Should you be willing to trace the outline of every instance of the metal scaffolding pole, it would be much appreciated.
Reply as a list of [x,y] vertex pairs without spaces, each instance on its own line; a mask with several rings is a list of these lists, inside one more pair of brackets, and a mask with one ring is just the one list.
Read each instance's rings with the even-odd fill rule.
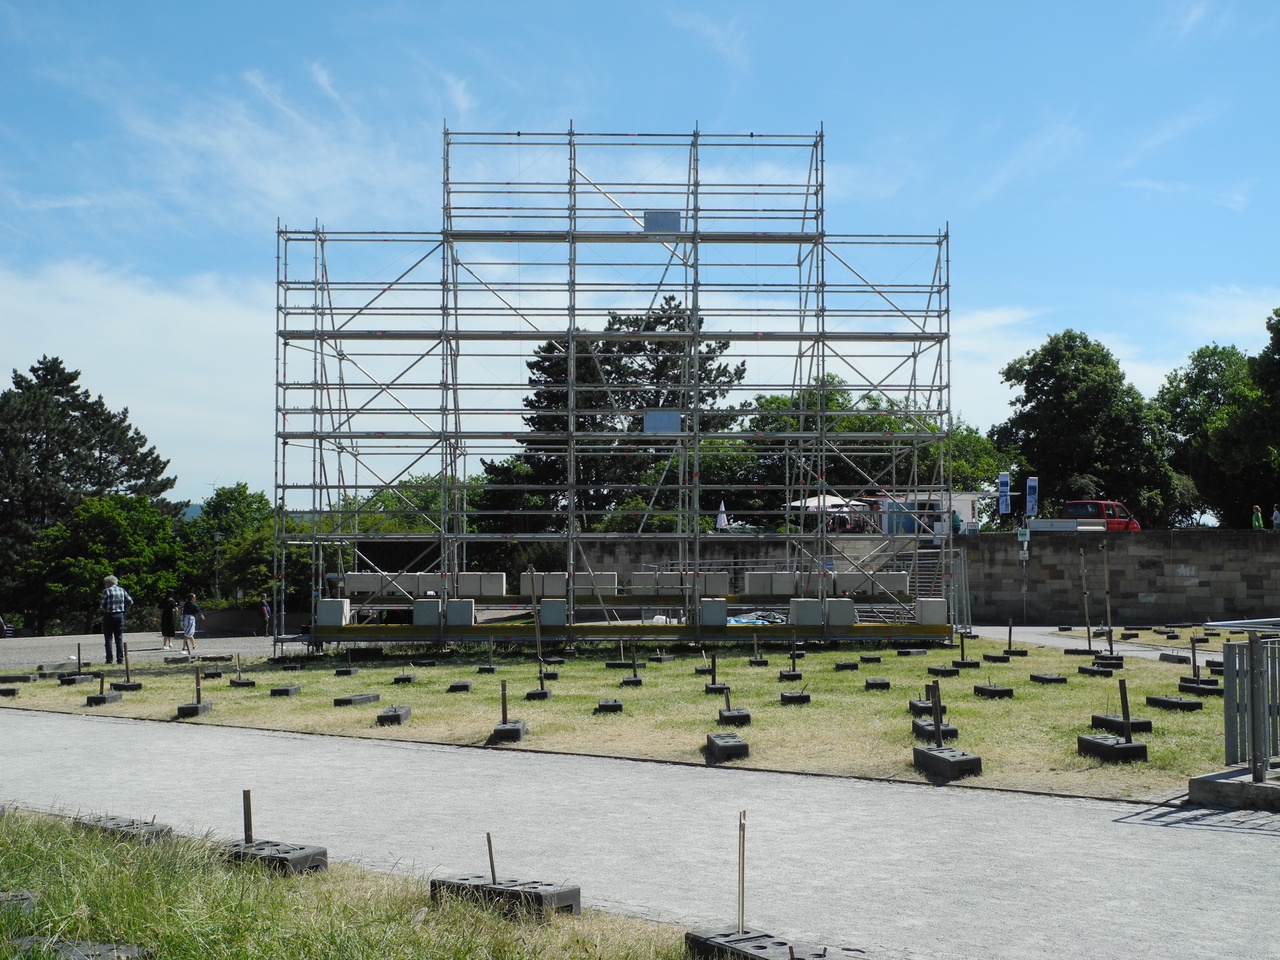
[[[527,594],[514,580],[532,564],[563,578],[569,636],[601,600],[598,577],[616,573],[620,592],[640,574],[680,574],[676,609],[699,630],[703,574],[727,574],[732,593],[760,606],[767,598],[748,588],[748,572],[788,575],[797,597],[857,596],[863,618],[911,621],[917,598],[945,598],[952,564],[947,438],[950,424],[949,235],[829,235],[825,213],[825,135],[585,133],[572,128],[562,133],[443,132],[441,229],[403,232],[277,228],[276,500],[277,582],[289,548],[305,547],[313,565],[312,602],[347,596],[361,621],[391,618],[415,596],[498,598],[470,576],[505,571],[507,601]],[[562,369],[562,380],[531,383],[533,368]],[[657,382],[630,379],[627,370],[662,370]],[[302,257],[311,259],[309,276],[295,274]]]

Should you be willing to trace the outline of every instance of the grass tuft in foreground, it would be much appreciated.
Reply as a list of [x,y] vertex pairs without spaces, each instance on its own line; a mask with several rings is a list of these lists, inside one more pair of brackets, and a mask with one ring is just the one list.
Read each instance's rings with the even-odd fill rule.
[[35,936],[139,946],[166,960],[303,960],[491,958],[617,958],[621,960],[686,960],[681,931],[661,925],[585,911],[581,917],[505,916],[476,904],[455,900],[433,901],[423,880],[369,873],[340,863],[327,872],[283,877],[258,864],[231,864],[208,842],[178,837],[149,845],[81,829],[61,818],[14,811],[0,818],[0,891],[30,890],[38,894],[34,913],[0,909],[0,958],[14,955],[8,941],[21,936]]

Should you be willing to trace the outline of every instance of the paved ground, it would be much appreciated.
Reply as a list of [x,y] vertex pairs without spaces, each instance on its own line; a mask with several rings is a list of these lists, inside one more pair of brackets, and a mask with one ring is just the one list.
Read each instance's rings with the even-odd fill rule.
[[589,906],[695,927],[728,925],[735,916],[737,812],[748,810],[747,922],[775,934],[861,948],[874,956],[901,958],[1273,958],[1280,947],[1275,895],[1280,879],[1280,817],[672,765],[0,710],[0,800],[38,808],[155,817],[185,832],[233,838],[240,829],[241,788],[252,789],[258,837],[327,846],[331,857],[411,873],[483,871],[487,865],[484,834],[493,831],[500,875],[579,883]]
[[[696,927],[730,925],[735,913],[737,811],[748,810],[747,922],[775,934],[864,949],[874,956],[901,958],[1270,958],[1280,955],[1280,922],[1274,899],[1280,880],[1280,817],[746,771],[276,733],[200,726],[0,710],[0,801],[41,808],[155,817],[185,832],[234,837],[240,829],[240,789],[252,788],[258,836],[327,846],[332,857],[415,874],[481,871],[487,867],[484,833],[493,831],[501,875],[577,882],[589,906]],[[12,649],[7,640],[2,662],[32,666],[32,651],[62,652],[68,638]],[[262,639],[202,640],[201,652],[262,652]],[[133,656],[159,656],[158,644],[140,635],[130,643]],[[1015,643],[1049,642],[1057,631],[1015,632]]]

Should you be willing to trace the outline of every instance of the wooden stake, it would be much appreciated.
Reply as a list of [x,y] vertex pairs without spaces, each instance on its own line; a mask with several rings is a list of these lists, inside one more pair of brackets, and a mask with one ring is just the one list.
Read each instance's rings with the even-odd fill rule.
[[940,686],[939,682],[935,680],[931,686],[931,692],[932,710],[934,725],[935,742],[937,747],[944,747],[944,741],[942,727],[942,706],[940,696]]
[[738,935],[744,934],[745,892],[745,834],[746,810],[740,811],[738,830],[739,838],[738,877]]
[[1012,650],[1012,642],[1013,620],[1009,618],[1008,625],[1008,631],[1007,650]]
[[1123,728],[1126,744],[1133,743],[1131,719],[1126,682],[1122,677],[1119,681],[1120,698],[1123,722]]
[[493,845],[491,833],[487,832],[486,837],[490,867],[491,877],[492,884],[497,884],[497,877]]
[[83,663],[81,649],[81,644],[77,642],[77,673],[82,672],[83,667]]
[[254,843],[252,811],[251,791],[248,789],[242,789],[242,796],[244,842],[247,846]]
[[131,682],[130,662],[129,655],[128,645],[126,641],[123,646],[125,671],[125,678],[126,682]]
[[501,723],[505,726],[508,722],[507,682],[504,678],[501,682]]
[[103,695],[105,691],[105,673],[99,673],[99,696]]
[[717,655],[712,653],[711,660],[711,683],[714,684],[717,682]]
[[730,694],[729,690],[725,690],[724,694],[725,702],[725,709],[728,710],[732,709],[730,702]]
[[196,697],[196,703],[198,704],[202,703],[201,670],[199,665],[195,665],[194,669],[195,673]]
[[241,658],[239,652],[236,655],[236,660],[237,680],[242,679],[241,666]]

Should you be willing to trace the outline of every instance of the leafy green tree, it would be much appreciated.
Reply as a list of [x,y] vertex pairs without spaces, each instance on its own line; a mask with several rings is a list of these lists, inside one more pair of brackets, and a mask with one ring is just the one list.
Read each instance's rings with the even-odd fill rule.
[[1166,526],[1179,515],[1179,486],[1166,458],[1168,443],[1164,416],[1126,380],[1116,359],[1104,345],[1075,330],[1051,335],[1043,346],[1010,363],[1001,372],[1002,380],[1021,389],[1011,404],[1014,414],[987,434],[1002,449],[1017,449],[1025,461],[1025,472],[1038,475],[1044,508],[1051,509],[1065,500],[1104,498],[1124,501],[1148,527]]
[[1186,498],[1192,517],[1207,509],[1221,525],[1248,526],[1259,468],[1266,469],[1266,438],[1262,438],[1261,449],[1249,450],[1256,444],[1236,436],[1242,426],[1246,434],[1258,432],[1248,429],[1249,418],[1255,415],[1262,398],[1250,375],[1249,358],[1235,346],[1221,346],[1215,343],[1198,349],[1189,356],[1187,365],[1171,371],[1153,401],[1168,416],[1170,441],[1169,462],[1175,471],[1193,485]]
[[162,512],[147,497],[110,494],[82,500],[66,519],[46,528],[20,572],[25,603],[20,607],[28,624],[41,634],[54,625],[76,632],[91,632],[100,617],[98,606],[104,577],[114,573],[136,602],[129,618],[130,630],[149,626],[160,598],[179,586],[178,547],[173,518]]
[[115,494],[146,497],[163,512],[175,514],[179,507],[162,499],[177,481],[164,473],[169,465],[128,421],[128,410],[111,411],[101,396],[95,398],[79,386],[79,371],[68,370],[59,358],[45,356],[29,369],[30,376],[13,371],[12,388],[0,393],[0,524],[0,554],[10,559],[0,574],[0,605],[7,609],[21,608],[20,584],[12,573],[33,556],[34,547],[48,528],[67,520],[86,498]]
[[244,482],[218,488],[203,502],[197,515],[181,524],[183,590],[214,600],[234,596],[256,597],[260,592],[270,589],[272,573],[273,510],[270,501],[264,493],[250,491]]

